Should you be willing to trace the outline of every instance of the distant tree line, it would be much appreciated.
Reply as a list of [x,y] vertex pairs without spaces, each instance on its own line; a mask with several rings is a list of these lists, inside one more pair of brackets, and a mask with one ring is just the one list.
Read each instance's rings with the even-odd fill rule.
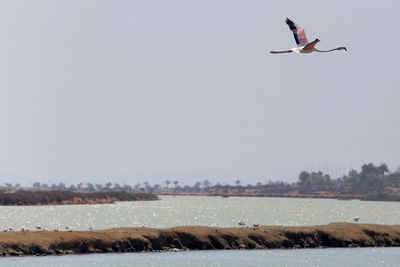
[[[201,193],[220,192],[217,194],[226,194],[233,191],[238,194],[244,193],[249,190],[257,191],[259,194],[278,193],[285,193],[297,190],[301,193],[311,193],[316,190],[321,190],[352,194],[388,193],[400,194],[400,171],[390,172],[386,164],[376,165],[371,163],[362,165],[361,171],[351,170],[348,174],[335,179],[321,171],[315,172],[302,171],[299,175],[297,182],[290,183],[279,181],[270,181],[263,183],[259,182],[254,185],[248,184],[243,184],[241,180],[236,180],[234,185],[217,183],[213,184],[207,179],[196,182],[192,185],[184,185],[177,180],[166,180],[161,184],[156,184],[152,185],[148,182],[138,183],[134,186],[123,184],[108,182],[104,184],[81,183],[69,185],[62,183],[47,185],[49,184],[36,182],[32,185],[34,190],[42,190],[78,192],[84,193],[91,192],[116,192],[139,193],[170,194],[179,193]],[[0,190],[1,191],[20,190],[20,184],[12,185],[7,183]]]
[[336,179],[333,179],[328,175],[321,172],[311,172],[311,173],[304,171],[300,173],[298,183],[299,186],[307,188],[317,187],[324,188],[328,190],[335,190],[361,194],[372,193],[380,193],[386,191],[391,188],[400,188],[400,172],[398,171],[390,173],[386,164],[382,164],[377,166],[371,163],[362,165],[361,171],[351,170],[348,174]]

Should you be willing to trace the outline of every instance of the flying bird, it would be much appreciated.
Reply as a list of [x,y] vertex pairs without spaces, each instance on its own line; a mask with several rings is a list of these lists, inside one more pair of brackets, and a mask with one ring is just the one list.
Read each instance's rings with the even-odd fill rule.
[[322,52],[329,52],[337,50],[343,50],[347,51],[347,47],[340,47],[328,50],[320,50],[315,48],[315,45],[321,40],[317,39],[311,42],[310,43],[307,39],[304,29],[290,20],[291,19],[286,18],[286,22],[293,33],[296,42],[298,46],[298,47],[290,49],[291,50],[281,51],[271,51],[269,52],[273,54],[288,53],[301,53]]

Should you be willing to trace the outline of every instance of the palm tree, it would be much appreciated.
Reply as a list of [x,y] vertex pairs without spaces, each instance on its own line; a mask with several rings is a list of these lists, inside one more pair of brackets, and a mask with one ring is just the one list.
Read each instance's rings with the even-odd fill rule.
[[150,190],[149,191],[150,188],[149,183],[147,182],[142,183],[144,184],[147,194]]
[[175,188],[175,192],[177,189],[177,187],[179,183],[179,181],[175,181],[177,180],[173,181],[173,182]]
[[103,187],[101,184],[97,184],[95,185],[98,191],[102,191]]
[[134,186],[136,192],[139,191],[141,185],[142,184],[138,183]]
[[105,184],[105,186],[108,192],[109,190],[110,192],[112,185],[112,184],[113,183],[109,182]]
[[60,182],[57,187],[59,190],[63,190],[66,189],[66,185],[64,183]]
[[201,183],[200,182],[196,182],[194,186],[194,189],[199,192],[200,190]]
[[121,187],[118,183],[115,183],[114,186],[114,191],[120,191]]
[[77,186],[79,191],[82,189],[83,185],[82,181],[81,183],[78,183]]
[[130,192],[132,189],[133,188],[129,185],[124,184],[124,186],[123,187],[126,192]]
[[160,184],[155,184],[153,187],[155,192],[157,192],[155,193],[159,192],[160,186],[161,188]]
[[386,164],[380,164],[382,165],[378,166],[378,169],[379,171],[382,176],[382,178],[384,178],[384,174],[385,172],[389,172],[388,167]]
[[95,191],[95,187],[92,183],[88,183],[86,184],[87,188],[87,191],[91,192]]
[[206,189],[208,189],[210,185],[210,183],[207,179],[203,181],[203,187]]

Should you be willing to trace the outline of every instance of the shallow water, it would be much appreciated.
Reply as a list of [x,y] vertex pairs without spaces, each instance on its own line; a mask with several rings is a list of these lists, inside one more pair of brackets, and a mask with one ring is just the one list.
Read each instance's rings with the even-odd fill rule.
[[[344,201],[329,199],[267,198],[232,197],[228,198],[214,197],[185,197],[161,196],[161,201],[131,202],[122,202],[114,204],[55,206],[29,206],[21,207],[0,206],[0,228],[12,227],[17,230],[24,226],[32,229],[37,225],[50,229],[68,226],[78,230],[86,230],[91,226],[97,229],[140,226],[161,228],[186,225],[198,225],[228,227],[237,226],[237,221],[242,220],[248,224],[257,223],[264,225],[314,225],[342,221],[352,222],[355,216],[361,217],[360,223],[400,224],[400,202],[371,202],[354,200]],[[200,251],[178,252],[80,255],[37,257],[16,257],[0,259],[0,266],[143,266],[400,266],[400,248],[347,248],[340,249],[265,250],[241,251]]]
[[37,224],[49,230],[59,227],[71,226],[76,230],[86,230],[90,227],[97,229],[103,229],[117,227],[132,227],[141,226],[162,228],[187,225],[196,225],[226,227],[232,227],[237,226],[237,221],[242,220],[248,224],[258,223],[262,225],[281,225],[294,226],[326,224],[339,221],[352,222],[355,216],[361,217],[360,223],[395,224],[400,224],[400,202],[383,202],[361,201],[357,200],[345,201],[330,199],[271,198],[241,197],[222,198],[218,197],[172,196],[161,196],[159,201],[120,202],[115,204],[83,205],[37,206],[0,206],[0,230],[12,226],[16,231],[23,226],[33,229]]
[[315,249],[281,250],[226,251],[206,251],[172,252],[144,253],[108,254],[84,255],[62,256],[6,258],[0,260],[0,266],[61,266],[59,267],[105,266],[174,266],[178,267],[183,266],[336,266],[400,266],[400,248],[338,248],[336,249]]

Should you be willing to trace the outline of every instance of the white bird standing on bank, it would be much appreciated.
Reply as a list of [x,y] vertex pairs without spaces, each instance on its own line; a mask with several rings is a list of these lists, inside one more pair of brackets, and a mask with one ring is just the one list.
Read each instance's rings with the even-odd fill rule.
[[246,224],[241,220],[239,220],[238,224],[241,226],[245,226]]
[[287,53],[301,53],[322,52],[331,52],[337,50],[343,50],[347,51],[347,47],[340,47],[328,50],[319,50],[315,48],[315,45],[321,40],[317,39],[316,39],[312,42],[308,42],[304,29],[289,19],[287,17],[286,22],[293,33],[296,42],[298,46],[298,47],[283,51],[271,51],[269,52],[274,54]]

